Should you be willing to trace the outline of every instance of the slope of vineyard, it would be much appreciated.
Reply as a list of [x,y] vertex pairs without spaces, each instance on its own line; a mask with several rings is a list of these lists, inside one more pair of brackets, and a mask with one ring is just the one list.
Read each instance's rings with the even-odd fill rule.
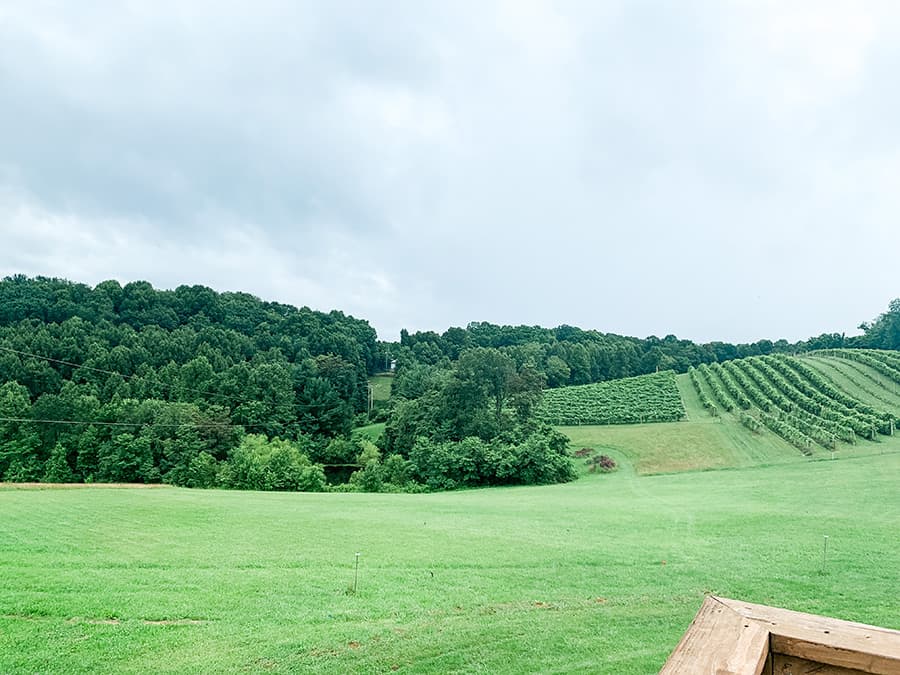
[[830,350],[799,358],[782,355],[753,357],[690,369],[688,376],[703,406],[711,416],[734,415],[751,433],[760,434],[765,429],[785,440],[808,456],[820,449],[833,452],[840,446],[854,445],[861,441],[875,441],[894,434],[895,427],[900,421],[900,399],[891,389],[892,383],[900,384],[900,359],[894,353],[869,350]]
[[830,356],[817,355],[804,357],[804,361],[809,365],[819,371],[822,376],[830,380],[834,385],[863,402],[875,407],[883,407],[889,410],[900,410],[900,385],[894,383],[870,368],[855,362]]
[[676,381],[676,375],[672,370],[652,374],[592,384],[551,389],[545,392],[541,413],[543,419],[552,424],[567,425],[632,424],[646,422],[672,422],[684,418],[684,406]]
[[823,350],[801,356],[771,355],[700,365],[679,376],[667,372],[589,385],[546,391],[542,414],[547,421],[563,427],[574,447],[594,447],[640,474],[745,466],[797,461],[810,457],[837,458],[900,451],[900,434],[894,434],[900,423],[900,354],[873,350]]

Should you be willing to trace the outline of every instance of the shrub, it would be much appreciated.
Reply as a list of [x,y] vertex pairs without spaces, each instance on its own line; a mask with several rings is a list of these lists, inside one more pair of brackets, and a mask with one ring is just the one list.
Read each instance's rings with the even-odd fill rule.
[[586,462],[589,467],[589,472],[594,472],[599,471],[603,473],[608,473],[617,470],[617,464],[614,459],[604,454],[598,454],[589,458]]
[[267,440],[265,436],[252,434],[244,437],[240,445],[232,451],[228,464],[228,469],[219,473],[225,487],[252,490],[324,491],[326,487],[326,479],[322,466],[311,462],[299,449],[295,443],[281,439]]

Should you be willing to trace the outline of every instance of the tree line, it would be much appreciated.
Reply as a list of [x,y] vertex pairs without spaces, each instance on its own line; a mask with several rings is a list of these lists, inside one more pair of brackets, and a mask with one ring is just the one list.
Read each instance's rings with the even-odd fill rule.
[[[433,331],[409,332],[401,331],[400,343],[389,346],[400,368],[418,366],[440,366],[455,361],[463,351],[475,347],[489,347],[501,350],[518,364],[528,363],[539,371],[549,387],[579,385],[670,370],[682,373],[697,365],[779,353],[793,354],[812,350],[851,347],[874,347],[868,333],[863,336],[849,338],[837,333],[826,334],[793,343],[783,339],[775,341],[764,339],[755,342],[735,344],[724,342],[697,343],[674,336],[637,338],[566,326],[547,328],[536,326],[501,326],[484,322],[475,322],[465,328],[453,327],[440,334]],[[871,332],[883,332],[883,319],[874,323]]]
[[[219,293],[201,286],[181,286],[173,291],[157,290],[143,280],[123,285],[110,280],[93,287],[58,279],[13,276],[0,281],[0,439],[0,478],[7,480],[39,480],[60,476],[75,480],[189,483],[190,468],[200,462],[227,462],[248,434],[294,443],[310,459],[322,458],[334,439],[347,439],[356,421],[367,412],[367,377],[385,362],[384,348],[368,323],[336,311],[325,313],[264,301],[244,293]],[[357,461],[351,450],[340,461]]]
[[[220,293],[199,285],[159,291],[144,281],[105,281],[93,287],[65,280],[17,275],[0,280],[0,480],[167,482],[186,486],[258,489],[443,489],[466,486],[563,481],[574,477],[563,437],[534,415],[544,388],[592,382],[752,355],[820,348],[898,344],[900,301],[891,302],[890,311],[867,325],[860,339],[826,334],[802,343],[698,344],[672,337],[637,339],[564,326],[552,329],[477,323],[439,333],[402,333],[399,343],[380,342],[368,322],[334,311],[326,313],[262,300],[246,293]],[[397,365],[391,402],[368,412],[367,377],[385,369],[392,358]],[[372,420],[385,421],[385,434],[374,443],[351,436],[353,428]]]

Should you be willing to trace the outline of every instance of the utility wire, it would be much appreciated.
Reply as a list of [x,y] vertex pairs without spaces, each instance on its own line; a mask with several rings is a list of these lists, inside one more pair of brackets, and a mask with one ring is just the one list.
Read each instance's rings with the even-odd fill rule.
[[[126,380],[140,378],[158,384],[171,390],[179,389],[183,391],[193,392],[207,396],[224,398],[239,403],[265,403],[259,399],[241,398],[215,392],[193,388],[177,384],[170,384],[158,379],[147,378],[139,374],[127,375],[115,371],[98,368],[41,355],[23,351],[3,346],[0,346],[0,350],[29,358],[34,358],[71,367],[77,369],[82,369],[103,374],[121,377]],[[323,404],[275,403],[270,405],[275,408],[285,408],[305,410],[323,408]]]
[[0,422],[40,423],[68,425],[89,425],[119,427],[151,427],[174,428],[186,427],[199,428],[229,428],[269,426],[260,424],[246,425],[214,423],[210,424],[192,423],[179,423],[131,422],[84,421],[74,420],[64,420],[42,419],[11,417],[0,417]]

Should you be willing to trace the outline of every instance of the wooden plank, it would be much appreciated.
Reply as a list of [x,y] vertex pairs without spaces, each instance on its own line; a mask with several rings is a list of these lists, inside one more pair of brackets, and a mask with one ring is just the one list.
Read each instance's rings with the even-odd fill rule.
[[695,675],[761,675],[768,653],[768,630],[757,622],[749,621],[714,597],[709,595],[704,601],[699,611],[680,642],[660,671],[660,675],[672,675],[688,673]]
[[716,598],[725,606],[749,620],[755,621],[766,627],[770,633],[771,648],[772,652],[878,675],[900,675],[900,631],[858,623],[722,598]]
[[772,649],[779,653],[798,657],[821,663],[874,675],[900,675],[900,657],[892,656],[888,654],[867,651],[865,646],[844,647],[846,640],[841,640],[842,645],[825,642],[817,642],[807,639],[783,635],[777,635],[773,632],[771,637]]
[[824,664],[792,656],[787,656],[783,654],[773,653],[771,657],[774,675],[866,675],[865,671]]

